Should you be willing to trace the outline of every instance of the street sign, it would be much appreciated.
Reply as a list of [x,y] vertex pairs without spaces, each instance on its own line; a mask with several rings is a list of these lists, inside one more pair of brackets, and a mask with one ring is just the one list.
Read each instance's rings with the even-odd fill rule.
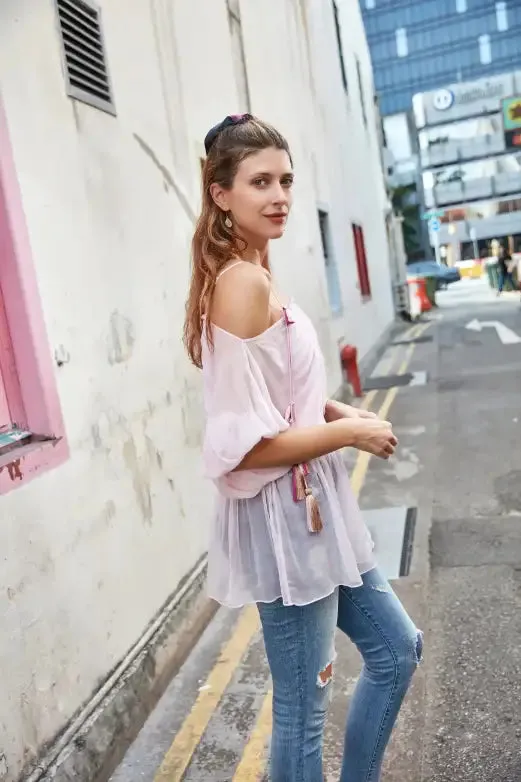
[[432,209],[423,213],[422,218],[422,220],[429,220],[432,218],[439,218],[443,217],[444,213],[444,210],[437,209]]
[[436,217],[431,217],[429,221],[429,230],[434,233],[439,231],[441,227],[441,223],[439,219]]

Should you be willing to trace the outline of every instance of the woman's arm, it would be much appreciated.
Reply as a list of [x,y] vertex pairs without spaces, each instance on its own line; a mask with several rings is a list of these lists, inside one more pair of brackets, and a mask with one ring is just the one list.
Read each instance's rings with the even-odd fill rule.
[[[310,427],[292,428],[271,439],[262,439],[246,456],[235,470],[245,470],[289,466],[314,459],[347,446],[352,446],[386,459],[393,453],[397,441],[392,432],[391,424],[375,419],[349,418],[341,416],[339,420]],[[262,269],[249,263],[242,263],[226,274],[216,290],[212,310],[212,319],[215,324],[241,338],[253,338],[270,325],[270,284]]]
[[335,400],[330,399],[326,402],[324,414],[326,422],[330,423],[345,418],[364,418],[375,419],[378,417],[374,412],[351,406]]
[[291,428],[272,439],[265,439],[258,443],[243,459],[237,470],[247,470],[287,466],[308,461],[349,446],[365,451],[387,460],[394,452],[398,442],[392,431],[392,427],[389,422],[368,418],[343,418],[333,422],[310,427]]

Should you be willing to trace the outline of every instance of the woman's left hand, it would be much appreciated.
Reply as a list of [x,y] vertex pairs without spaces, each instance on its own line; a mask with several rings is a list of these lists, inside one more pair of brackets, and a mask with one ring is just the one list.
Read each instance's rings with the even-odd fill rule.
[[351,406],[335,400],[328,400],[325,407],[325,420],[329,423],[344,418],[358,418],[375,419],[379,417],[373,412]]

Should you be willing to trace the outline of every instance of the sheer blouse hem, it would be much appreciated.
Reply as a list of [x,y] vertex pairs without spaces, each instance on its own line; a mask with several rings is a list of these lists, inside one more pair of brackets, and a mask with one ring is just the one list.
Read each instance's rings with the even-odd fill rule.
[[[332,582],[325,593],[320,593],[308,601],[290,602],[282,601],[285,606],[303,606],[310,605],[323,599],[331,595],[338,587],[343,586],[351,588],[358,588],[363,585],[361,576],[369,572],[377,567],[377,562],[372,562],[360,566],[359,573],[359,577],[355,583],[343,582]],[[214,600],[222,606],[229,609],[238,609],[259,603],[263,603],[270,604],[283,597],[280,590],[272,596],[266,595],[252,596],[248,599],[241,601],[235,601],[225,598],[221,598],[208,589],[208,597]]]

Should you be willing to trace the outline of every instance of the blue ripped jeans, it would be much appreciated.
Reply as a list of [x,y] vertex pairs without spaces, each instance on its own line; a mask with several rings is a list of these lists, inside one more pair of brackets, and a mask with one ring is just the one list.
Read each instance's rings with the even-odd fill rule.
[[335,655],[334,636],[336,626],[356,644],[364,660],[362,673],[351,700],[346,729],[343,761],[340,782],[379,782],[384,753],[405,694],[422,654],[422,637],[384,577],[375,569],[363,575],[363,586],[356,588],[341,587],[328,597],[306,606],[284,606],[281,600],[258,605],[273,682],[273,730],[271,754],[271,782],[323,782],[322,753],[324,723],[330,699]]

